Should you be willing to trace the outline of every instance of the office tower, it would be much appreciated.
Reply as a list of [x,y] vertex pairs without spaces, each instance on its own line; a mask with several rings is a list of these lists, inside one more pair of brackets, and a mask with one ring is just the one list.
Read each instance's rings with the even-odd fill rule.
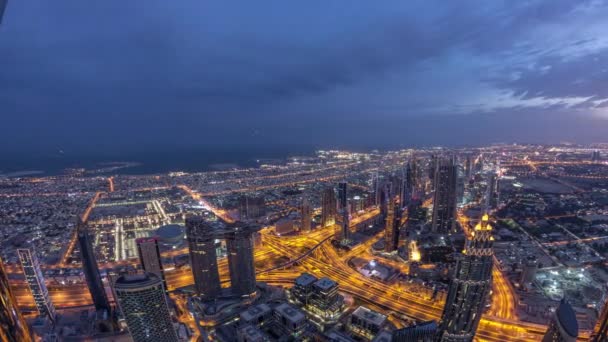
[[96,310],[105,310],[110,311],[110,306],[108,300],[96,260],[91,237],[85,223],[79,220],[77,227],[77,235],[82,262],[82,266],[86,281]]
[[483,155],[479,155],[475,162],[475,170],[476,172],[480,172],[483,171],[484,164],[483,163]]
[[215,238],[213,228],[203,217],[188,217],[186,221],[187,239],[188,241],[191,266],[197,293],[204,298],[209,299],[215,299],[221,293],[221,286],[217,262],[217,257],[215,245]]
[[301,211],[301,221],[302,223],[301,230],[305,232],[310,232],[312,228],[312,217],[313,213],[312,208],[309,202],[305,197],[302,202]]
[[322,215],[321,219],[322,227],[326,227],[331,226],[335,224],[337,211],[336,198],[332,187],[328,187],[323,190],[322,195]]
[[340,209],[341,220],[339,226],[336,227],[335,234],[335,239],[339,241],[345,242],[349,241],[350,237],[350,216],[347,210],[345,209]]
[[550,321],[548,329],[541,342],[576,342],[578,335],[578,325],[575,312],[569,303],[563,298]]
[[274,308],[273,316],[276,323],[276,326],[282,336],[282,340],[300,341],[304,340],[307,334],[308,322],[304,313],[299,309],[287,303],[282,303]]
[[604,304],[601,312],[590,339],[591,342],[601,342],[608,341],[608,299]]
[[399,232],[401,217],[401,211],[398,204],[395,203],[394,199],[390,199],[388,206],[388,210],[385,229],[385,251],[390,253],[398,249],[399,236]]
[[491,290],[491,280],[493,261],[493,245],[492,228],[490,224],[488,215],[484,214],[480,222],[475,226],[473,234],[467,240],[463,252],[457,260],[455,271],[451,280],[439,330],[439,341],[446,342],[468,342],[472,341],[485,307],[489,291]]
[[50,300],[48,290],[46,286],[37,255],[31,249],[18,249],[17,251],[24,275],[27,282],[40,316],[47,316],[51,321],[55,321],[56,313],[54,306]]
[[17,306],[16,301],[12,293],[10,288],[6,271],[5,271],[2,259],[0,259],[0,341],[15,342],[30,342],[32,341],[29,329]]
[[348,205],[347,194],[347,183],[345,182],[340,182],[338,185],[338,210],[345,209],[346,209]]
[[471,179],[472,175],[472,163],[471,156],[469,155],[467,155],[464,168],[464,174],[466,182],[467,182]]
[[114,285],[118,303],[122,311],[132,337],[135,342],[161,341],[178,341],[177,335],[173,326],[168,306],[162,279],[155,274],[146,272],[145,274],[125,275],[118,278]]
[[432,232],[437,233],[446,233],[450,232],[454,229],[456,212],[456,187],[457,169],[452,158],[442,159],[438,161],[434,178],[435,190],[433,201],[432,228]]
[[438,157],[437,156],[433,154],[430,158],[428,166],[428,178],[430,179],[431,183],[431,189],[434,190],[436,185],[435,182],[435,177],[437,170],[437,165],[439,161]]
[[350,332],[366,340],[371,340],[381,331],[382,331],[387,324],[388,321],[387,316],[360,305],[351,315],[347,327]]
[[252,237],[253,231],[252,227],[248,226],[237,226],[232,227],[231,231],[226,234],[226,239],[231,287],[233,294],[244,297],[256,294],[256,279],[253,252],[253,241]]
[[438,327],[435,321],[422,322],[422,323],[411,326],[393,331],[392,336],[391,342],[434,342]]
[[[597,150],[592,152],[592,156],[591,160],[594,161],[599,161],[601,160],[601,156],[599,150],[598,152]],[[1,12],[1,8],[0,10]]]
[[164,271],[162,264],[159,246],[158,243],[158,239],[154,237],[148,238],[142,238],[136,239],[137,250],[141,265],[144,271],[156,274],[162,281],[166,292],[168,292]]
[[492,173],[489,178],[488,182],[487,199],[488,203],[488,207],[492,209],[496,209],[498,205],[499,199],[499,187],[498,178],[497,174],[493,173]]
[[344,308],[344,297],[339,294],[339,287],[338,283],[326,277],[316,280],[312,286],[312,292],[306,309],[321,319],[323,323],[336,322],[341,315]]
[[264,196],[253,196],[255,197],[247,196],[241,196],[239,199],[239,213],[241,221],[248,220],[253,220],[261,217],[265,215],[265,201]]

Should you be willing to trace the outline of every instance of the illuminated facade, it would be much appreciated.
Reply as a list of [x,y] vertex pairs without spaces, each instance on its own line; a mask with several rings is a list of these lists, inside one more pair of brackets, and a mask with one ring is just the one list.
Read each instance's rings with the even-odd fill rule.
[[30,333],[26,322],[17,308],[17,304],[10,288],[6,272],[1,258],[0,260],[0,341],[13,342],[30,342],[32,341]]
[[50,320],[55,321],[56,315],[55,309],[49,297],[48,289],[47,289],[37,256],[31,249],[18,249],[17,251],[25,278],[28,284],[30,290],[39,313],[42,316],[47,316]]
[[301,229],[302,231],[307,232],[311,231],[312,227],[312,217],[313,213],[312,208],[308,200],[307,199],[303,199],[301,209],[301,223],[302,221]]
[[457,175],[457,169],[452,158],[437,160],[434,171],[434,185],[435,189],[433,201],[433,205],[432,224],[431,228],[433,233],[448,233],[453,231],[455,224],[457,197],[456,191]]
[[132,337],[135,342],[154,341],[178,341],[177,335],[173,326],[162,281],[156,274],[150,273],[130,275],[121,276],[117,279],[114,286],[118,302],[123,313],[128,327]]
[[491,287],[491,281],[493,262],[493,245],[492,228],[489,222],[489,218],[486,213],[475,227],[473,233],[467,240],[462,254],[458,258],[454,274],[451,280],[439,330],[438,341],[445,342],[472,342],[482,315]]
[[394,199],[390,199],[388,206],[388,210],[386,222],[385,233],[385,251],[389,253],[398,250],[399,237],[399,233],[401,218],[401,211],[398,204],[395,203]]
[[221,286],[217,262],[217,254],[215,246],[215,237],[213,233],[213,227],[201,217],[189,217],[186,221],[188,243],[190,256],[191,268],[197,293],[204,298],[215,298],[221,293]]
[[322,191],[322,198],[321,200],[322,204],[321,223],[322,227],[326,227],[334,225],[336,221],[337,210],[337,206],[336,199],[333,188],[332,187],[328,187]]

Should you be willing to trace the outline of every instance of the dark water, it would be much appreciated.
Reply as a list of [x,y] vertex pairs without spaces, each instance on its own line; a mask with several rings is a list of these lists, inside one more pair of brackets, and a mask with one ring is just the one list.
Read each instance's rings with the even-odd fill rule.
[[0,174],[25,171],[43,171],[38,175],[56,175],[61,174],[68,168],[85,168],[89,170],[104,167],[103,163],[120,162],[132,162],[139,163],[139,165],[108,172],[112,174],[145,174],[164,173],[172,171],[181,171],[190,172],[214,170],[220,164],[233,164],[242,167],[250,167],[258,165],[258,160],[278,159],[283,160],[291,156],[313,155],[315,148],[285,148],[278,146],[262,147],[206,148],[165,150],[153,149],[139,152],[102,154],[71,154],[65,151],[59,152],[13,156],[0,156]]

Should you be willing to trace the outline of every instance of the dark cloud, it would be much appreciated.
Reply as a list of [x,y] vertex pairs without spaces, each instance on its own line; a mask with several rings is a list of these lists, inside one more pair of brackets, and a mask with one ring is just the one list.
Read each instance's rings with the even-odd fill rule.
[[[225,1],[96,1],[58,0],[54,1],[12,1],[7,8],[0,34],[0,105],[5,123],[0,130],[0,142],[8,152],[23,147],[72,146],[90,150],[123,148],[127,146],[263,143],[352,144],[407,144],[430,143],[457,144],[470,139],[461,135],[487,121],[485,132],[500,122],[514,140],[531,138],[530,133],[516,127],[524,112],[540,121],[554,121],[556,116],[574,122],[606,105],[608,73],[605,65],[608,49],[605,1],[550,0],[494,2],[385,1],[382,5],[344,1],[309,1],[304,3]],[[554,140],[558,135],[545,132],[536,138]]]

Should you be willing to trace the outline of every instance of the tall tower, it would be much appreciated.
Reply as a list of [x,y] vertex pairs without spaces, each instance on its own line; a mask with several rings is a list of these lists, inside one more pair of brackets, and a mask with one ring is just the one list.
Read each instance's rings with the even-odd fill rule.
[[437,233],[448,233],[454,229],[456,210],[456,191],[457,169],[453,159],[451,158],[437,161],[434,178],[435,190],[433,201],[432,232]]
[[118,302],[123,313],[128,327],[132,337],[135,342],[161,341],[178,341],[177,335],[173,326],[168,306],[162,281],[156,274],[150,273],[145,274],[127,275],[122,276],[117,279],[114,286]]
[[312,208],[309,202],[305,197],[302,202],[301,211],[301,215],[302,225],[301,229],[302,231],[307,232],[311,231],[312,227]]
[[256,279],[253,252],[253,242],[252,235],[255,228],[248,226],[240,226],[237,222],[226,235],[226,241],[228,256],[229,270],[231,282],[231,288],[234,294],[242,297],[246,297],[254,295],[256,291]]
[[[31,342],[32,340],[28,327],[17,306],[17,304],[10,288],[7,276],[2,260],[0,258],[0,341],[15,342]],[[0,0],[0,7],[2,1]]]
[[190,217],[186,219],[187,236],[191,265],[191,269],[193,274],[196,290],[198,294],[207,299],[215,299],[221,293],[221,287],[217,261],[217,255],[215,245],[215,239],[212,226],[202,217]]
[[[562,299],[551,320],[547,331],[541,342],[576,342],[578,335],[578,325],[575,313],[573,309],[565,299]],[[606,340],[598,340],[602,342]]]
[[347,187],[347,183],[345,182],[340,182],[338,185],[338,210],[347,209],[348,204]]
[[31,249],[18,249],[17,251],[24,275],[35,302],[38,311],[41,316],[47,316],[51,321],[55,321],[56,313],[54,306],[49,297],[48,289],[47,289],[37,256]]
[[321,199],[322,204],[321,223],[323,228],[334,225],[336,220],[337,208],[336,199],[334,191],[332,187],[328,187],[323,190],[322,195],[322,201]]
[[608,341],[608,299],[604,304],[602,310],[590,339],[591,342],[597,342]]
[[77,227],[77,235],[82,262],[82,266],[86,281],[96,310],[106,310],[109,312],[111,308],[108,300],[96,260],[91,238],[85,223],[79,220]]
[[350,238],[350,216],[347,209],[340,209],[341,221],[339,226],[337,227],[334,235],[336,240],[344,242],[348,241]]
[[398,204],[395,203],[394,199],[390,199],[388,206],[388,212],[386,221],[385,234],[385,252],[391,252],[396,251],[398,247],[399,237],[399,231],[401,219],[401,211]]
[[142,238],[136,239],[137,248],[141,266],[145,272],[155,273],[162,281],[166,292],[168,292],[164,271],[162,264],[159,246],[158,243],[158,239],[154,237],[148,238]]
[[447,297],[440,325],[438,340],[442,342],[468,342],[472,341],[482,315],[491,286],[491,280],[493,261],[493,238],[491,234],[492,228],[490,224],[488,215],[484,214],[480,222],[476,225],[472,234],[467,240],[462,254],[457,261],[455,271],[451,280]]

